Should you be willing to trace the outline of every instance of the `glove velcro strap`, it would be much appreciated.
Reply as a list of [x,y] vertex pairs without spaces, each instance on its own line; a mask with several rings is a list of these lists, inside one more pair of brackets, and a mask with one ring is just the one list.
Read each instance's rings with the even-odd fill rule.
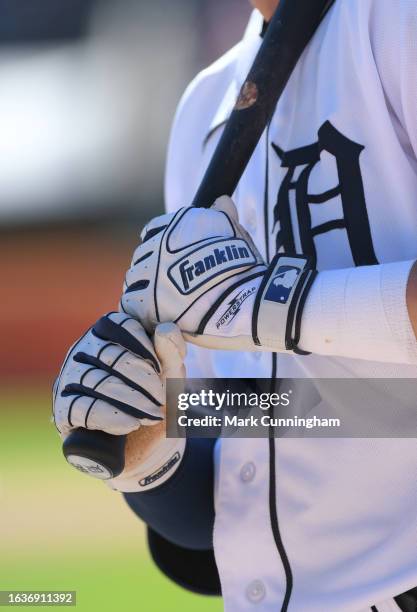
[[253,311],[252,328],[252,334],[254,343],[259,346],[265,346],[280,351],[290,350],[303,354],[297,347],[300,338],[301,320],[302,312],[306,298],[316,274],[310,257],[305,256],[278,254],[273,259],[265,275],[257,295]]
[[[180,466],[183,458],[186,444],[186,439],[175,439],[163,438],[156,445],[147,459],[139,461],[138,465],[130,469],[126,469],[120,476],[106,481],[111,489],[127,493],[132,492],[146,492],[155,489],[163,484],[172,477]],[[154,429],[149,426],[149,430]],[[138,449],[138,457],[140,450],[142,449]],[[150,430],[150,437],[152,433]]]

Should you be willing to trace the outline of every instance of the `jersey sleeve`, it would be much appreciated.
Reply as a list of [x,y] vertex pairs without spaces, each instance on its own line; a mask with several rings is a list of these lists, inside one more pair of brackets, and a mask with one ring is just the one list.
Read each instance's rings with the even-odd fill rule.
[[148,525],[148,542],[153,559],[158,567],[170,578],[180,585],[192,591],[209,595],[220,595],[220,585],[213,550],[214,504],[214,465],[213,452],[215,440],[207,439],[189,439],[181,466],[171,479],[149,492],[133,493],[124,494],[126,501],[135,514]]
[[147,492],[131,493],[124,494],[128,504],[135,513],[149,526],[160,535],[176,545],[195,550],[212,549],[212,539],[214,519],[214,461],[213,456],[214,440],[194,438],[188,440],[181,465],[175,474],[163,484]]
[[[176,112],[171,130],[167,154],[164,191],[165,195],[165,207],[167,212],[175,212],[178,208],[190,205],[197,190],[209,160],[203,154],[203,144],[210,124],[224,95],[234,71],[234,63],[239,51],[239,43],[210,66],[198,74],[185,91],[181,99]],[[213,365],[212,351],[188,344],[187,349],[187,356],[185,362],[188,378],[211,378],[215,377]]]
[[201,143],[195,128],[198,121],[198,116],[200,111],[198,90],[201,77],[199,75],[187,88],[178,106],[171,130],[167,154],[164,189],[165,195],[165,207],[167,212],[174,212],[179,208],[190,204],[197,185],[200,172]]
[[204,143],[211,124],[234,76],[236,62],[242,43],[238,43],[210,66],[199,73],[186,89],[181,99],[176,112],[171,130],[167,154],[165,174],[165,205],[167,212],[172,212],[181,207],[190,205],[197,190],[209,160],[204,153]]

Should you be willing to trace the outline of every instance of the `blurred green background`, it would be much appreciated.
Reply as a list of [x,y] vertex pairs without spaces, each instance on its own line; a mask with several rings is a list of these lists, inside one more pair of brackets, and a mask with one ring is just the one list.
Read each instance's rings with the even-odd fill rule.
[[[60,442],[50,421],[50,396],[45,390],[3,390],[0,406],[1,412],[0,540],[1,544],[0,567],[0,590],[77,590],[77,609],[83,612],[144,611],[220,611],[222,607],[220,599],[205,598],[191,594],[173,584],[154,567],[147,552],[144,527],[128,508],[119,494],[111,491],[102,483],[83,477],[67,466],[61,455]],[[13,609],[29,609],[13,605]]]
[[79,611],[221,611],[221,600],[194,596],[174,585],[155,568],[147,552],[144,527],[119,496],[101,483],[78,474],[63,461],[59,437],[50,421],[50,388],[69,345],[100,316],[117,306],[124,275],[144,221],[163,211],[163,176],[169,129],[180,95],[193,76],[240,38],[250,11],[248,0],[177,0],[168,4],[165,0],[66,0],[65,4],[50,0],[0,0],[0,276],[2,280],[2,299],[0,309],[0,543],[0,590],[76,590]]

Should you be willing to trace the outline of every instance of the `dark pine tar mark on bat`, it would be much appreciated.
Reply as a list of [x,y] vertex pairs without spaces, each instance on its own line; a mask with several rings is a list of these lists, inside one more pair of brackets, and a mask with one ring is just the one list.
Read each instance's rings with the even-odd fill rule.
[[[318,131],[318,140],[312,144],[285,152],[272,142],[272,147],[281,160],[281,166],[288,169],[281,184],[274,209],[274,231],[279,228],[276,238],[276,251],[296,252],[296,248],[291,216],[290,199],[291,192],[295,192],[295,208],[302,253],[310,256],[317,260],[317,255],[314,237],[336,229],[345,230],[349,243],[353,260],[356,266],[378,264],[374,250],[367,210],[360,164],[360,155],[364,147],[341,134],[330,122],[326,121]],[[314,167],[319,163],[323,150],[334,157],[338,175],[338,184],[322,193],[316,194],[309,193],[309,180]],[[313,227],[312,222],[311,207],[325,203],[340,195],[343,214],[341,218],[335,218]],[[303,167],[296,178],[296,169]]]

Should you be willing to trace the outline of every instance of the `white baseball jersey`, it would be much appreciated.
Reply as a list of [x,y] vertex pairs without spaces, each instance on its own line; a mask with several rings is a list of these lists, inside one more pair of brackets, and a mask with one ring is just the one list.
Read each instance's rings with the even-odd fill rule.
[[[234,195],[242,223],[250,233],[267,261],[279,250],[311,254],[321,270],[417,259],[417,3],[413,0],[336,0],[293,72],[268,129],[263,136]],[[357,612],[364,610],[392,611],[400,609],[391,597],[417,586],[417,445],[414,439],[331,439],[223,440],[216,448],[216,514],[214,545],[226,611]],[[170,212],[191,201],[261,41],[262,16],[255,10],[242,41],[192,82],[181,102],[173,128],[167,164],[166,199]],[[270,353],[235,353],[189,348],[188,376],[227,377],[416,377],[415,365],[392,365],[385,354],[379,362],[330,357],[278,355],[277,364]]]

